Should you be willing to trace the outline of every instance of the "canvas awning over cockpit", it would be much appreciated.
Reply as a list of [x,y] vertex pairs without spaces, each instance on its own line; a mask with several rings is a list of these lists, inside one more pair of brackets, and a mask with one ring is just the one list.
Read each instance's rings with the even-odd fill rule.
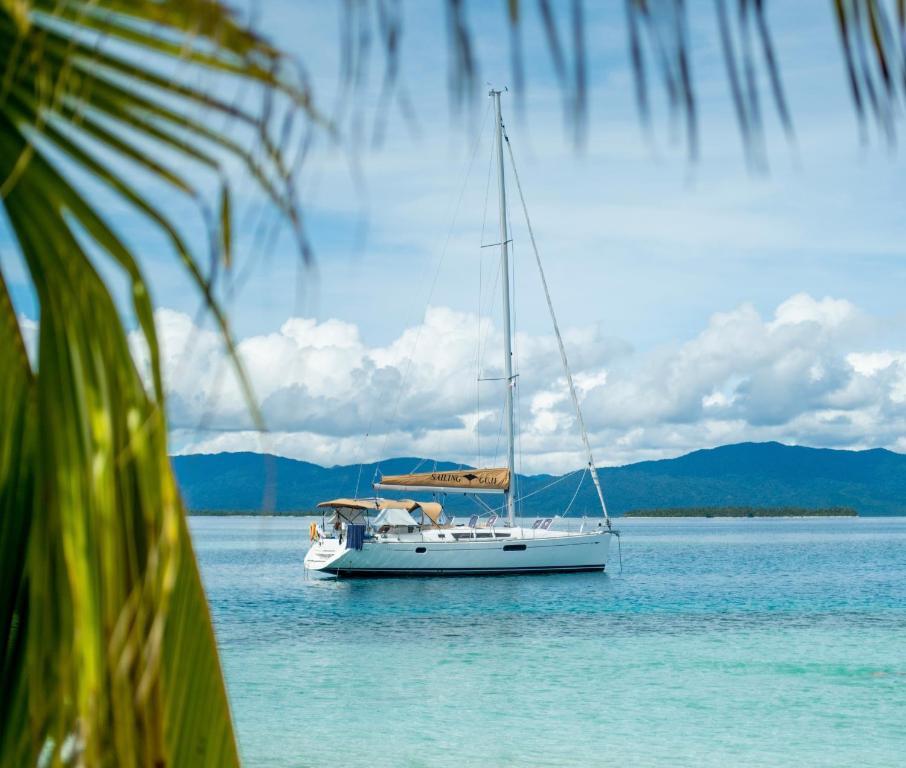
[[438,525],[442,512],[442,505],[436,502],[419,502],[408,499],[355,499],[342,498],[323,502],[316,505],[320,508],[330,508],[335,510],[348,509],[362,512],[398,509],[414,514],[420,511],[434,523]]
[[435,524],[438,525],[442,514],[442,504],[435,502],[418,502],[416,508],[409,510],[412,514],[413,513],[419,510]]
[[381,500],[373,499],[351,499],[341,498],[319,503],[317,508],[352,509],[365,511],[368,510],[378,510],[382,508],[379,504]]
[[444,471],[399,475],[385,475],[373,487],[384,489],[407,488],[413,490],[449,491],[467,493],[504,493],[510,488],[510,471],[505,468],[492,468],[490,469],[477,469]]

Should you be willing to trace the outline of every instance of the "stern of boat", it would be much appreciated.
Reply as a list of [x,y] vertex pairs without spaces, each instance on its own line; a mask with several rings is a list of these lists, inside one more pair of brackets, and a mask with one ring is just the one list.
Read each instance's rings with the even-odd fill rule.
[[335,538],[320,538],[312,543],[304,559],[304,566],[307,570],[318,571],[328,571],[348,551],[344,544]]

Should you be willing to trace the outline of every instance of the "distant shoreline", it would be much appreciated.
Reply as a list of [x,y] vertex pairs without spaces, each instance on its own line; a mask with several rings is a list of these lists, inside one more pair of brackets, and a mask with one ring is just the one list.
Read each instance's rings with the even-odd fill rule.
[[631,518],[750,518],[783,517],[801,518],[816,517],[855,517],[859,516],[855,509],[847,507],[810,508],[788,507],[690,507],[686,508],[663,508],[632,510],[625,513],[622,517]]
[[292,511],[238,510],[231,510],[211,509],[195,510],[191,509],[186,511],[188,516],[207,517],[238,517],[242,516],[251,517],[322,517],[322,511],[290,510]]
[[[858,517],[859,513],[854,508],[846,507],[809,508],[789,507],[686,507],[684,508],[660,508],[631,510],[618,517],[627,518],[767,518]],[[281,518],[319,517],[323,514],[319,511],[305,510],[277,511],[247,510],[227,510],[209,509],[207,510],[190,510],[186,513],[191,517],[258,517]]]

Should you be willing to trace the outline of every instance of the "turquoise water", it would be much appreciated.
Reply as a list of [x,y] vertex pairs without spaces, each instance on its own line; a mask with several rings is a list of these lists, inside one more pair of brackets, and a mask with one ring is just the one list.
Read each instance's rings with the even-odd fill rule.
[[906,766],[906,518],[884,519],[618,521],[623,534],[623,573],[619,574],[614,546],[613,573],[457,579],[338,581],[305,577],[301,563],[308,543],[308,519],[194,518],[191,523],[212,607],[243,757],[249,766],[694,766]]

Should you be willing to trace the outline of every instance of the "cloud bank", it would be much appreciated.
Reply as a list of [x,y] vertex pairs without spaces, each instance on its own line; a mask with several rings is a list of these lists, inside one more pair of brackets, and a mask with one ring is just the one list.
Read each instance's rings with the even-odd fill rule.
[[[324,464],[349,463],[401,455],[429,456],[473,464],[502,462],[500,355],[500,329],[485,317],[432,306],[419,326],[407,328],[387,346],[367,346],[360,331],[368,322],[290,318],[277,332],[245,338],[238,347],[270,432],[257,434],[217,334],[200,328],[185,314],[162,308],[156,316],[163,349],[173,447],[178,453],[260,449]],[[694,449],[745,440],[769,440],[829,447],[906,449],[906,352],[877,346],[881,323],[845,299],[815,298],[803,292],[780,303],[771,317],[762,317],[750,303],[712,316],[706,326],[690,340],[639,354],[626,341],[606,336],[598,326],[568,329],[565,339],[596,458],[604,465],[671,456]],[[562,472],[583,464],[578,435],[553,336],[517,334],[520,449],[524,472]],[[132,341],[140,367],[148,364],[138,335]]]

